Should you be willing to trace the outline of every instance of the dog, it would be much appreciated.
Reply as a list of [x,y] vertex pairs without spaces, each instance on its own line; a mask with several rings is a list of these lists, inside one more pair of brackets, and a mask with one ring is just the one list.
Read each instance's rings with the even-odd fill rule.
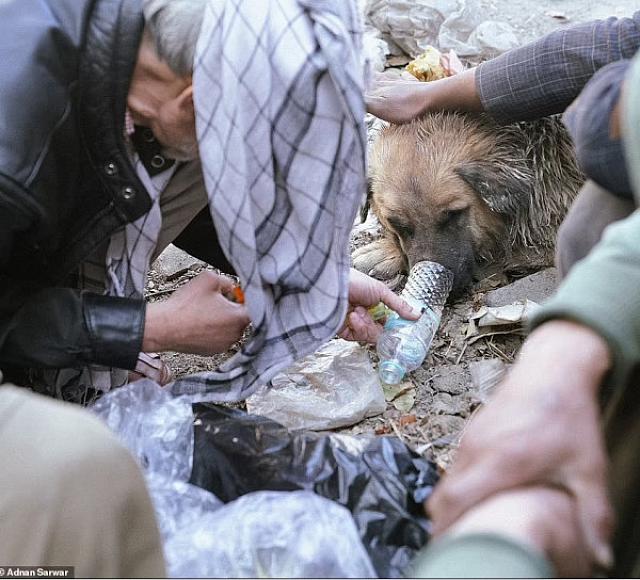
[[453,296],[463,293],[472,283],[474,275],[479,276],[492,265],[504,270],[529,270],[552,264],[557,230],[585,178],[578,167],[570,137],[557,116],[500,126],[485,115],[443,112],[428,115],[409,124],[385,126],[372,144],[369,153],[369,204],[383,227],[382,239],[356,250],[353,256],[354,267],[377,278],[388,280],[408,271],[416,263],[423,260],[439,262],[454,273]]

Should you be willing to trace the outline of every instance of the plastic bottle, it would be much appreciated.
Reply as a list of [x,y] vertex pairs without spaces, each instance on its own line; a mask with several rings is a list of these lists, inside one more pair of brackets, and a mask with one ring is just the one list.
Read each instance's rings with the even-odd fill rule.
[[453,273],[438,263],[425,261],[418,263],[413,267],[401,296],[415,308],[424,310],[418,321],[411,321],[401,318],[395,313],[390,314],[377,344],[379,359],[379,373],[381,381],[386,384],[399,384],[406,374],[418,368],[425,359],[434,336],[439,326],[443,307],[451,290],[453,279]]

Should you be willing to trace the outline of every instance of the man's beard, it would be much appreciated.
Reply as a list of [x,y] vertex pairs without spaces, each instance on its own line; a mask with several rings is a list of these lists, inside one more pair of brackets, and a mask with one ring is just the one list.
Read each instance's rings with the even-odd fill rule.
[[199,154],[197,142],[195,143],[187,143],[177,146],[168,146],[162,148],[162,154],[166,157],[181,162],[193,161],[199,158]]

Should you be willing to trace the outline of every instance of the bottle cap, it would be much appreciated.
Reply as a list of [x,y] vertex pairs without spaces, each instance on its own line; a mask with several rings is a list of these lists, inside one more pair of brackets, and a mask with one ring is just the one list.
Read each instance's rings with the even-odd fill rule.
[[396,359],[381,362],[379,365],[379,374],[381,382],[385,384],[392,385],[399,384],[405,375],[405,370]]
[[443,308],[445,304],[452,287],[454,276],[452,272],[437,262],[422,261],[415,264],[411,270],[405,286],[401,294],[405,298],[411,298],[434,310]]

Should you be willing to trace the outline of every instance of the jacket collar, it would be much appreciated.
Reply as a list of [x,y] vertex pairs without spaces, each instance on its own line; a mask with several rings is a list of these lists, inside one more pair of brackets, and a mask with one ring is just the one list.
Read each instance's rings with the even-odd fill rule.
[[98,173],[110,196],[114,207],[126,222],[131,222],[148,212],[151,206],[151,200],[130,162],[124,138],[124,125],[128,92],[144,27],[141,0],[96,0],[88,25],[80,62],[79,105],[79,117],[83,142],[87,150],[94,171]]

